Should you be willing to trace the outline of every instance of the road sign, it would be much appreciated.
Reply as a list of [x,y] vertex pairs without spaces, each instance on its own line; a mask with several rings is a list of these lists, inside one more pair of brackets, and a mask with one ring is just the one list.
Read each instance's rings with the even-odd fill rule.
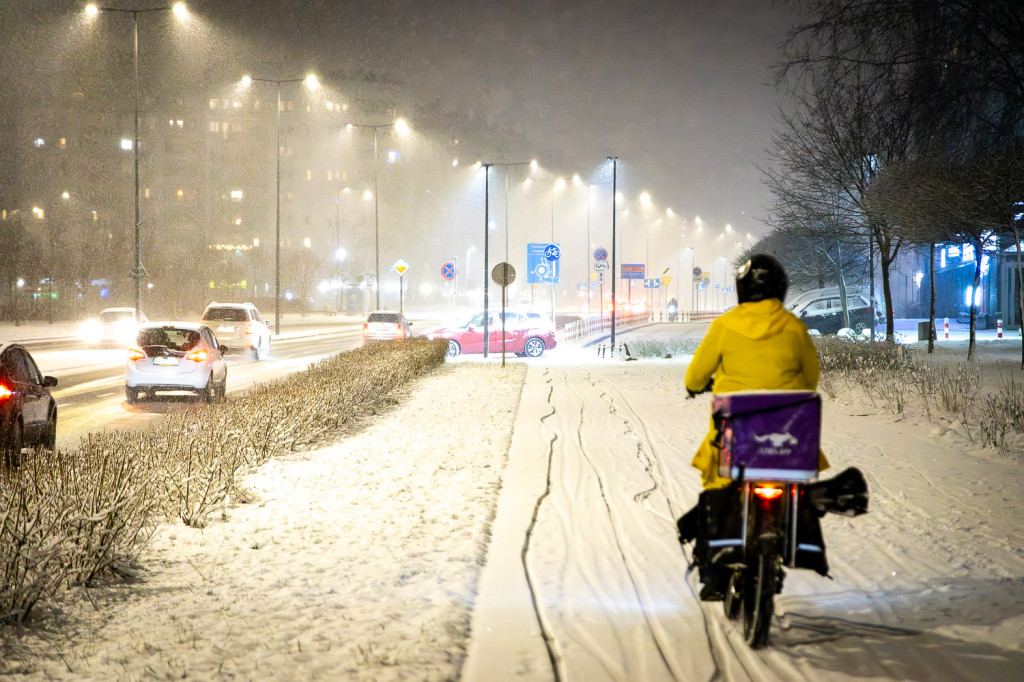
[[645,264],[621,264],[621,279],[644,279],[645,271]]
[[527,284],[558,283],[559,275],[559,260],[548,260],[544,254],[550,243],[527,243]]
[[557,244],[551,243],[546,246],[544,250],[544,256],[547,260],[551,261],[555,261],[559,260],[560,256],[560,250]]
[[603,260],[594,261],[593,266],[594,271],[605,271],[610,270],[610,262]]
[[581,283],[577,283],[577,289],[581,291],[586,291],[588,288],[588,284],[585,282],[579,282]]
[[593,254],[594,260],[601,262],[606,261],[608,257],[608,253],[606,249],[602,247],[597,247]]
[[410,267],[408,263],[404,260],[400,258],[394,263],[392,267],[395,272],[401,276],[404,276],[404,274]]
[[507,287],[515,280],[516,274],[513,266],[505,261],[494,266],[491,273],[492,280],[501,287]]
[[672,278],[671,276],[664,276],[662,277],[661,278],[661,284],[666,287],[668,286]]
[[447,262],[442,265],[441,272],[443,278],[447,280],[451,280],[456,276],[457,272],[457,268],[453,262]]
[[693,273],[694,277],[699,277],[701,276],[702,272],[701,268],[699,266],[693,268]]
[[660,281],[655,278],[644,278],[644,288],[651,289],[656,289],[660,288]]

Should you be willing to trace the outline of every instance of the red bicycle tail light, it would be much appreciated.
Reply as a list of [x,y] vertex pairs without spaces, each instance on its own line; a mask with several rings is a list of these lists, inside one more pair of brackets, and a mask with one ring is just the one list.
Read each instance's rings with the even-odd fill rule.
[[0,400],[4,400],[9,398],[13,395],[13,391],[10,390],[6,385],[0,384]]
[[186,358],[195,362],[204,362],[208,359],[208,354],[206,350],[201,349],[190,352],[186,356]]
[[146,354],[141,350],[133,347],[128,349],[128,359],[131,361],[137,361],[145,358]]
[[783,490],[780,488],[768,486],[754,486],[754,494],[759,497],[767,501],[775,500],[783,495]]

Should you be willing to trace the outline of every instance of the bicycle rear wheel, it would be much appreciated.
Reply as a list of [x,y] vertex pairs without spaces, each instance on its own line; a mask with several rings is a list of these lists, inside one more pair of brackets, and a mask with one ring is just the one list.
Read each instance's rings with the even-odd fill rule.
[[779,563],[777,553],[761,548],[744,573],[744,591],[742,605],[744,633],[745,640],[751,648],[761,648],[768,643],[770,627],[774,609],[774,597],[777,591]]

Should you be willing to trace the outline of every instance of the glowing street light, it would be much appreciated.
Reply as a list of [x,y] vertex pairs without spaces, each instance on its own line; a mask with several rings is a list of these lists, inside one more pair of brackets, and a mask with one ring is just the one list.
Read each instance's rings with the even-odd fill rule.
[[316,90],[319,85],[316,75],[310,74],[302,78],[274,79],[253,77],[246,75],[241,80],[242,85],[248,88],[254,82],[273,83],[276,87],[277,106],[276,111],[276,208],[275,233],[275,334],[280,334],[280,303],[281,299],[280,286],[280,271],[281,237],[280,223],[281,215],[281,171],[280,167],[281,161],[281,85],[284,83],[303,82],[309,90]]
[[[133,151],[134,161],[135,260],[131,275],[135,281],[135,317],[140,320],[141,312],[141,280],[146,274],[141,258],[140,186],[139,177],[139,67],[138,14],[165,11],[170,11],[180,20],[186,19],[188,14],[185,4],[177,1],[173,6],[142,9],[126,9],[101,6],[91,3],[85,7],[86,16],[95,17],[101,12],[113,12],[128,13],[132,15],[133,27],[134,111],[134,135],[130,147]],[[122,148],[126,148],[125,141],[122,141]]]

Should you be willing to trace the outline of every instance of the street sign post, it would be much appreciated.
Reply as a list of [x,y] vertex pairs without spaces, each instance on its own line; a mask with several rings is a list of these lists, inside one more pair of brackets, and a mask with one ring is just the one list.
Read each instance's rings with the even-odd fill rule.
[[506,296],[507,288],[511,283],[515,281],[516,275],[514,267],[510,264],[506,262],[498,263],[492,270],[491,275],[492,280],[501,287],[502,295],[501,320],[502,328],[502,365],[504,368],[505,363],[506,341]]
[[392,266],[393,270],[400,276],[400,301],[399,310],[400,316],[404,316],[404,275],[410,266],[404,259],[399,258]]

